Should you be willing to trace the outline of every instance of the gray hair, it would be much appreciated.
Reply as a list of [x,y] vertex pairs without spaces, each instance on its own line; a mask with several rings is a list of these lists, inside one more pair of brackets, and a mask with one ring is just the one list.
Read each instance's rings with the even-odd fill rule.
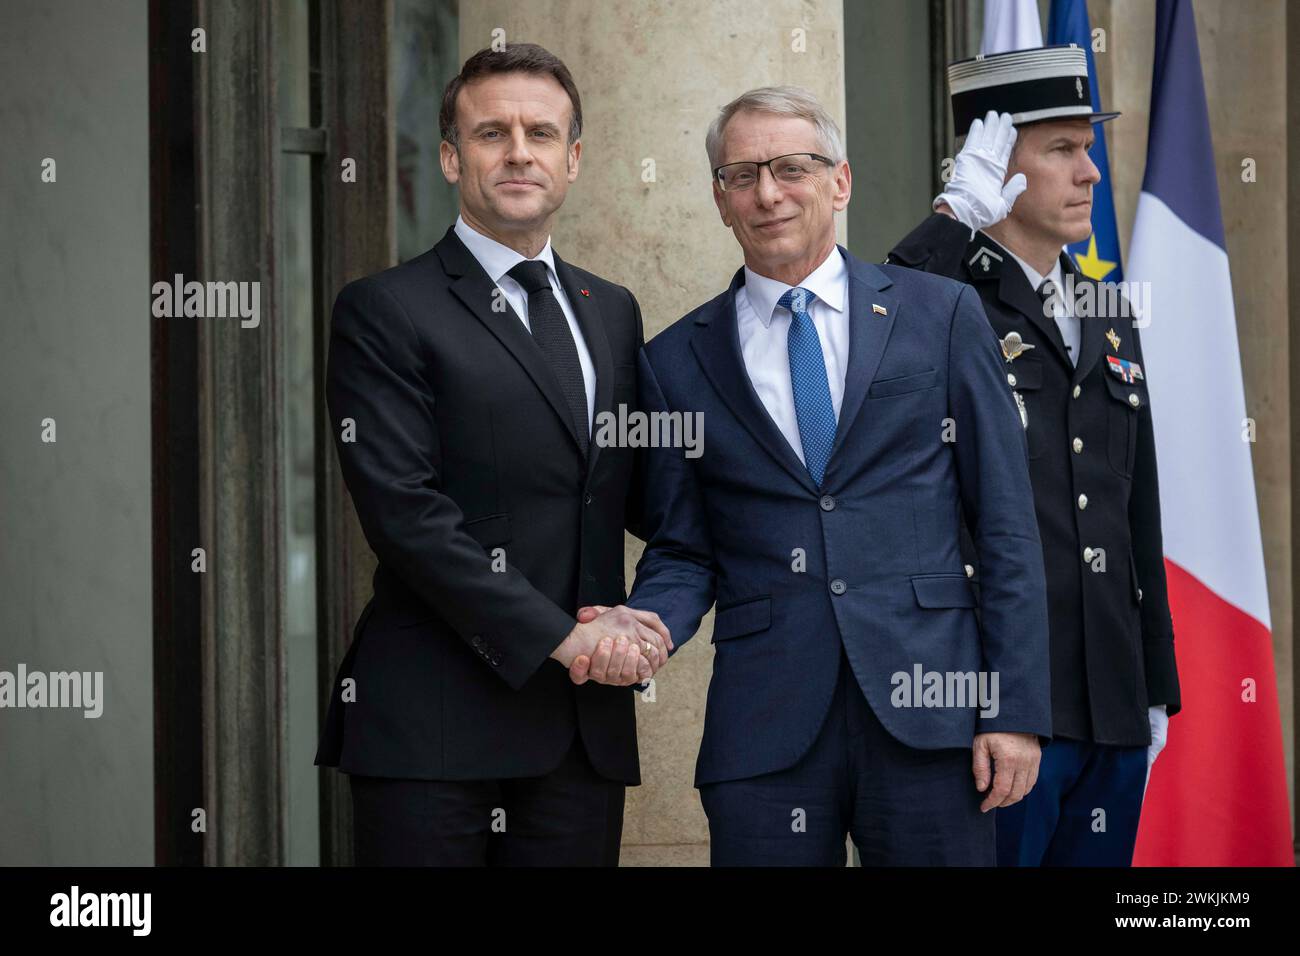
[[818,146],[821,152],[837,164],[846,158],[839,126],[810,91],[798,86],[778,86],[754,89],[744,93],[723,107],[711,124],[706,135],[706,146],[711,170],[721,164],[723,140],[726,124],[739,112],[750,111],[802,118],[810,121],[815,128]]

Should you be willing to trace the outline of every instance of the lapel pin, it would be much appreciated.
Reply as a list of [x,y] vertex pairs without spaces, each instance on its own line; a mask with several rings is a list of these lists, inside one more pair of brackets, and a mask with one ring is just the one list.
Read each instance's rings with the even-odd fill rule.
[[585,297],[589,297],[591,292],[587,289],[579,289],[579,293]]
[[1106,332],[1105,336],[1113,348],[1117,353],[1121,342],[1120,338],[1112,327]]
[[883,315],[887,315],[887,309],[883,306],[873,303],[873,312],[877,314]]

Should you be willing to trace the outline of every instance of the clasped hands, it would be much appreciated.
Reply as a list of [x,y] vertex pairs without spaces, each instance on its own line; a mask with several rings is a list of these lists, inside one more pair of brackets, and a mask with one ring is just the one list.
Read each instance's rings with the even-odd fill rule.
[[621,605],[612,608],[598,605],[579,609],[576,626],[550,656],[568,668],[571,680],[577,685],[591,680],[615,686],[629,686],[649,680],[668,658],[668,653],[674,646],[668,629],[654,612],[634,609]]

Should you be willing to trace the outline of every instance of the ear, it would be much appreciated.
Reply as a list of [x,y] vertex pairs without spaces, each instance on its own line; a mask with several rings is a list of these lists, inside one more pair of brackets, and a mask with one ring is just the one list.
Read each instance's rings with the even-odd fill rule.
[[712,187],[713,197],[723,223],[727,228],[731,228],[730,214],[728,209],[725,195],[719,187],[715,177]]
[[582,147],[580,139],[568,147],[568,159],[567,163],[568,167],[567,181],[571,184],[576,180],[579,170],[579,164]]
[[851,170],[846,159],[839,164],[834,173],[834,183],[835,191],[832,199],[833,209],[837,211],[843,211],[849,204],[851,193]]
[[447,182],[453,184],[457,183],[460,177],[460,160],[458,152],[448,141],[444,140],[439,145],[439,156],[441,169]]

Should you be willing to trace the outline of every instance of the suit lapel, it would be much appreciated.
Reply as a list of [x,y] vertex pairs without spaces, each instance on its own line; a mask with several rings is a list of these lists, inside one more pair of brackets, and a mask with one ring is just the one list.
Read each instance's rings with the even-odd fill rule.
[[466,307],[511,354],[524,369],[565,426],[574,444],[575,450],[580,448],[571,415],[557,379],[519,316],[510,308],[502,312],[493,312],[492,305],[497,299],[498,289],[478,262],[455,234],[453,226],[435,248],[447,274],[453,280],[449,288]]
[[815,494],[817,490],[809,473],[766,410],[752,385],[741,354],[735,305],[736,293],[743,281],[743,270],[738,270],[727,292],[713,301],[713,308],[696,319],[698,330],[691,340],[691,345],[706,377],[736,417],[773,459],[783,467],[803,486]]
[[601,449],[595,442],[597,416],[604,412],[612,411],[613,381],[613,361],[608,339],[596,299],[583,293],[584,286],[573,268],[553,252],[556,269],[567,298],[577,320],[595,369],[596,381],[593,421],[588,453],[588,474],[593,474]]
[[[901,306],[896,298],[883,290],[892,284],[886,274],[875,265],[859,261],[842,249],[848,272],[848,298],[850,347],[844,391],[836,434],[827,468],[828,472],[835,462],[835,458],[860,410],[867,392],[877,372],[887,343]],[[882,315],[876,307],[885,309]]]

